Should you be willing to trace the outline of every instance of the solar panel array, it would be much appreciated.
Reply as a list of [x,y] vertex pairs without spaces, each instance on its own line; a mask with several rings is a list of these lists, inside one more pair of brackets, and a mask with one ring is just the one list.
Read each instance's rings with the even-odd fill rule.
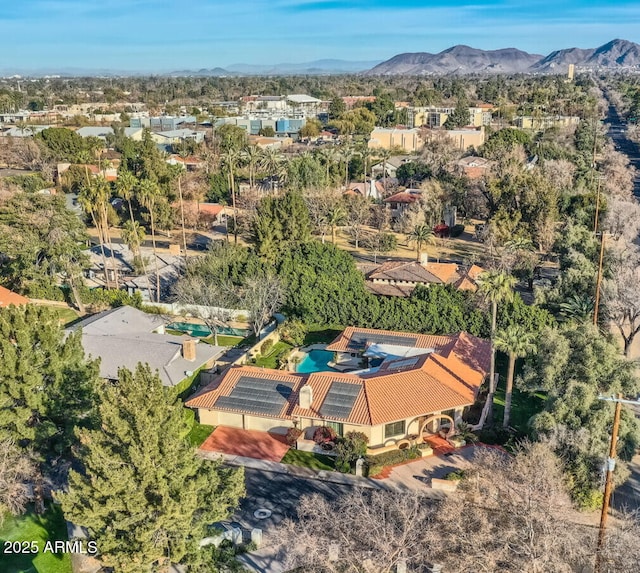
[[327,418],[336,419],[345,419],[349,417],[361,388],[360,384],[355,384],[333,381],[320,409],[321,415]]
[[418,336],[403,336],[387,334],[369,333],[362,333],[354,332],[350,340],[348,346],[349,349],[356,350],[364,349],[368,343],[375,344],[382,344],[398,346],[413,347],[417,344]]
[[416,365],[420,357],[412,357],[406,359],[394,361],[387,364],[386,366],[386,370],[397,370],[412,367]]
[[293,383],[255,377],[242,376],[238,381],[229,396],[220,396],[214,406],[227,409],[238,410],[264,415],[278,415],[292,393]]

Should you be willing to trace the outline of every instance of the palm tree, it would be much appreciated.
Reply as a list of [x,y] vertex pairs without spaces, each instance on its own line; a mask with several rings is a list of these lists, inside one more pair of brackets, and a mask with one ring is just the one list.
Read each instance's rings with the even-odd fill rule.
[[160,292],[160,280],[155,235],[155,218],[154,213],[156,201],[161,193],[157,183],[149,179],[142,179],[138,186],[138,197],[141,204],[149,211],[152,240],[153,253],[154,257],[156,280],[156,289],[155,287],[156,302],[159,302]]
[[268,147],[263,150],[260,164],[260,168],[267,172],[271,183],[271,190],[273,190],[273,178],[282,176],[284,162],[282,156],[276,148]]
[[222,162],[227,170],[228,179],[231,192],[234,224],[234,243],[237,243],[238,232],[237,223],[236,192],[235,194],[235,169],[237,166],[241,157],[240,152],[230,147],[226,150],[224,152],[222,156]]
[[344,207],[341,203],[335,202],[331,207],[327,213],[327,218],[326,216],[327,224],[331,227],[332,242],[335,246],[336,240],[336,231],[338,226],[342,225],[346,221],[347,215],[346,209]]
[[371,159],[375,153],[372,149],[367,146],[366,141],[365,144],[360,150],[359,153],[363,160],[364,186],[364,196],[367,197],[369,196],[369,191],[367,187],[367,168]]
[[503,428],[508,428],[510,420],[515,366],[516,360],[529,354],[535,350],[534,338],[534,334],[528,331],[521,325],[513,324],[495,333],[494,344],[497,349],[508,354],[509,359],[507,379],[505,394],[505,404],[503,424]]
[[392,158],[392,153],[390,149],[383,148],[376,151],[377,157],[382,161],[383,167],[383,183],[384,191],[386,194],[387,188],[386,189],[387,172],[387,163],[391,156]]
[[479,294],[487,301],[491,303],[492,312],[491,333],[490,337],[491,345],[491,355],[489,381],[489,395],[487,398],[489,419],[492,415],[492,403],[495,390],[495,351],[494,340],[496,331],[497,315],[497,308],[499,303],[511,301],[514,297],[514,289],[516,282],[515,277],[506,273],[498,271],[488,271],[480,275],[477,281]]
[[422,224],[420,225],[416,225],[412,231],[407,236],[407,242],[410,243],[414,242],[416,245],[416,260],[419,261],[421,260],[422,249],[423,245],[431,244],[435,244],[435,235],[432,229],[427,224]]
[[134,191],[137,184],[137,180],[135,176],[131,171],[124,170],[119,173],[116,183],[116,189],[118,193],[123,199],[127,201],[130,219],[133,224],[134,218],[131,202],[134,196]]
[[257,167],[260,163],[262,156],[262,149],[256,145],[249,145],[242,151],[242,157],[249,170],[249,187],[253,190],[255,186],[255,172]]
[[104,266],[105,284],[109,287],[110,280],[108,278],[106,259],[104,248],[105,243],[109,246],[115,278],[115,288],[119,287],[118,275],[109,231],[109,210],[111,206],[109,201],[111,196],[111,188],[108,182],[102,177],[90,178],[87,170],[87,178],[81,189],[78,197],[78,201],[85,212],[90,215],[98,234]]
[[346,144],[341,147],[339,151],[340,160],[344,162],[345,166],[345,187],[347,187],[349,183],[349,165],[351,160],[355,154],[354,149],[350,145]]
[[592,320],[594,309],[594,298],[576,294],[574,294],[559,305],[559,313],[563,321],[571,321],[571,320],[582,323],[592,322]]

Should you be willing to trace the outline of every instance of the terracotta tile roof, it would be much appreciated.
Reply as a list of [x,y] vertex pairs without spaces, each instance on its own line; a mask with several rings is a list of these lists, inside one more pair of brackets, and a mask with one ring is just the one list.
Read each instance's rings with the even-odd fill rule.
[[413,203],[418,200],[422,196],[418,193],[409,193],[405,191],[402,191],[388,197],[383,200],[384,202],[391,203],[403,203],[408,204]]
[[[441,275],[446,275],[443,265],[447,264],[430,263],[425,266],[416,261],[407,262],[405,261],[389,261],[382,264],[368,275],[368,280],[400,281],[422,283],[436,283],[447,282],[441,278]],[[457,270],[457,265],[450,263],[453,272]],[[434,270],[432,273],[432,266]]]
[[361,389],[356,398],[349,417],[343,420],[356,424],[371,425],[371,419],[362,379],[358,376],[352,374],[333,372],[317,372],[309,375],[306,382],[312,389],[312,404],[310,409],[302,409],[296,404],[293,410],[294,416],[324,419],[320,411],[329,390],[333,382],[341,382],[359,385]]
[[[229,395],[242,376],[293,383],[293,390],[279,414],[271,417],[282,419],[301,417],[336,420],[358,425],[377,425],[434,412],[471,405],[489,369],[490,357],[490,342],[464,333],[451,336],[425,335],[349,327],[328,349],[344,347],[354,332],[384,334],[416,338],[415,348],[433,348],[435,352],[385,362],[379,370],[357,374],[330,372],[320,372],[304,375],[246,366],[232,368],[220,379],[186,402],[188,407],[234,411],[242,410],[216,407],[218,397]],[[325,417],[321,412],[325,399],[334,382],[356,385],[360,387],[348,417],[343,419]],[[298,406],[299,389],[306,384],[312,388],[311,408],[303,409]],[[241,411],[251,415],[261,415],[250,411]]]
[[393,336],[407,338],[411,343],[411,347],[429,349],[427,348],[443,349],[454,342],[453,337],[449,336],[430,335],[375,329],[370,329],[355,327],[347,327],[331,344],[327,346],[327,351],[350,351],[349,344],[354,334],[364,334]]
[[376,283],[368,281],[364,284],[368,290],[374,294],[380,296],[390,296],[409,297],[415,288],[415,286],[407,285],[401,285],[385,283]]
[[5,288],[0,285],[0,308],[8,307],[10,305],[20,306],[29,303],[29,299]]
[[[250,376],[266,380],[293,383],[293,388],[288,402],[285,403],[282,409],[276,417],[284,419],[290,419],[292,410],[298,399],[298,391],[304,380],[303,376],[282,371],[250,366],[239,366],[230,368],[223,377],[215,381],[186,402],[185,405],[192,407],[235,411],[239,410],[220,407],[216,407],[216,403],[219,397],[229,395],[242,376]],[[252,412],[246,411],[253,415],[260,415]]]
[[446,283],[450,282],[452,279],[457,278],[458,265],[454,263],[437,263],[428,262],[425,266],[426,270],[438,278],[441,282]]

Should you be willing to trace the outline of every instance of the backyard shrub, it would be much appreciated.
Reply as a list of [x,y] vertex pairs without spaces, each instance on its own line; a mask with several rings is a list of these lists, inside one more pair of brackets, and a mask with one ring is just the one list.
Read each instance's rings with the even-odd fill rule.
[[288,428],[286,435],[286,440],[287,444],[291,447],[295,446],[298,439],[302,434],[302,430],[295,428]]
[[337,471],[341,472],[342,473],[350,473],[351,469],[351,464],[345,461],[336,461],[335,467]]
[[301,346],[303,343],[308,330],[304,323],[299,320],[286,320],[280,327],[280,335],[282,340],[294,346]]
[[273,340],[271,339],[266,339],[262,344],[260,348],[262,355],[266,355],[273,345]]
[[458,481],[462,480],[465,476],[465,474],[464,470],[459,470],[457,471],[453,471],[449,473],[445,476],[445,479],[451,481]]
[[336,432],[331,428],[327,426],[323,426],[318,428],[314,432],[313,439],[315,443],[321,445],[330,442],[334,442],[337,436]]
[[461,224],[456,224],[451,230],[449,235],[453,238],[459,237],[464,231],[465,227]]
[[369,439],[364,433],[352,431],[347,433],[342,440],[339,440],[335,449],[337,456],[337,464],[342,463],[348,464],[349,466],[359,458],[366,455],[367,445]]
[[[405,461],[418,458],[422,456],[421,450],[417,446],[413,446],[402,450],[394,450],[380,454],[367,456],[366,460],[369,467],[376,466],[390,466],[405,462]],[[376,475],[371,473],[371,468],[369,474],[372,475]]]

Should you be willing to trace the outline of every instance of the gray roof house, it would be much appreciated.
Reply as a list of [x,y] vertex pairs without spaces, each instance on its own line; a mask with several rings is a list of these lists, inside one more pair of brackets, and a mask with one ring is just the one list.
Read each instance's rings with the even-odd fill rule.
[[86,354],[94,358],[100,358],[100,374],[103,379],[117,380],[120,367],[134,371],[138,363],[147,364],[158,373],[164,386],[174,387],[201,367],[211,367],[216,359],[224,353],[225,348],[204,343],[190,337],[164,334],[165,321],[161,316],[145,313],[128,305],[96,314],[77,323],[67,329],[68,332],[82,329],[82,344]]

